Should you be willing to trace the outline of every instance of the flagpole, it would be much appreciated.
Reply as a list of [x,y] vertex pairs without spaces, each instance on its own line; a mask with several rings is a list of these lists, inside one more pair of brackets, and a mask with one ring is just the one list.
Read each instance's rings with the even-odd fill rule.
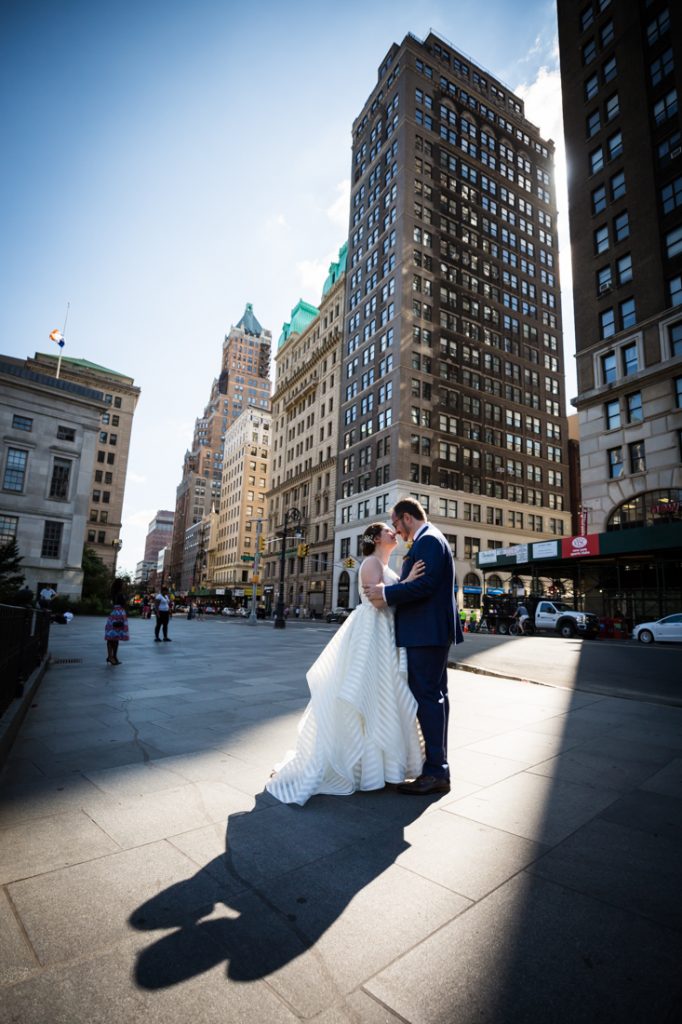
[[[63,341],[60,348],[57,367],[56,374],[56,379],[60,379],[60,372],[62,356],[63,348]],[[63,339],[65,336],[66,326],[68,318],[69,310],[70,306],[70,302],[67,302],[67,309],[65,317],[64,326],[62,333]]]

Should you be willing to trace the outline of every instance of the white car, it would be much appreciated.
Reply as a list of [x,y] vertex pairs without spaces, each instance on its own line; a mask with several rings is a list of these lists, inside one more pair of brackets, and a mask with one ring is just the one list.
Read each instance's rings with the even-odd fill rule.
[[632,638],[649,645],[655,641],[660,642],[666,641],[682,643],[682,613],[676,613],[662,618],[656,621],[639,624],[633,629]]

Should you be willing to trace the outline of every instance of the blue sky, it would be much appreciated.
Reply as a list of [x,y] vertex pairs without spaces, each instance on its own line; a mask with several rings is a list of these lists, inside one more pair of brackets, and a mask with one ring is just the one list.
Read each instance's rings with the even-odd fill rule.
[[[0,169],[1,353],[22,357],[53,349],[47,334],[63,324],[67,301],[71,303],[65,352],[132,375],[142,390],[132,438],[120,564],[131,569],[142,557],[147,524],[158,508],[173,508],[183,457],[218,370],[223,336],[239,319],[248,300],[275,340],[299,297],[317,303],[326,270],[347,232],[351,124],[375,82],[377,68],[388,49],[409,31],[423,39],[431,29],[526,97],[528,118],[562,145],[555,6],[550,0],[448,0],[351,0],[333,5],[296,0],[237,3],[208,0],[121,0],[113,5],[91,0],[5,0],[0,15],[0,104],[4,157]],[[571,307],[565,296],[568,397],[575,395]],[[561,260],[564,289],[568,278],[565,259]]]

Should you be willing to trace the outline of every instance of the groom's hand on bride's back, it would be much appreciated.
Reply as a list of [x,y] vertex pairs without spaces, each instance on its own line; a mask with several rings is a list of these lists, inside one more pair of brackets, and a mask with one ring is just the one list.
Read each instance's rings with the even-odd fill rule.
[[383,607],[386,603],[384,595],[384,583],[379,583],[377,584],[372,584],[364,585],[363,589],[370,602],[377,607]]

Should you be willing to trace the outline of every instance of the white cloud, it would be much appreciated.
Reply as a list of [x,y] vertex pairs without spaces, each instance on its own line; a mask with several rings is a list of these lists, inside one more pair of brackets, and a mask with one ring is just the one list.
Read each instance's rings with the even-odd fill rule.
[[330,222],[342,230],[344,238],[348,228],[350,203],[350,179],[345,179],[336,185],[337,197],[325,211]]
[[337,257],[337,253],[333,251],[324,260],[304,260],[296,263],[296,270],[301,286],[305,293],[303,297],[315,304],[319,303],[323,286],[329,271],[329,266]]
[[122,526],[127,527],[143,526],[147,527],[149,523],[155,516],[158,510],[157,508],[151,508],[147,509],[142,509],[132,513],[124,518]]
[[272,217],[268,218],[265,225],[268,232],[275,233],[288,229],[288,223],[284,214],[280,212]]

